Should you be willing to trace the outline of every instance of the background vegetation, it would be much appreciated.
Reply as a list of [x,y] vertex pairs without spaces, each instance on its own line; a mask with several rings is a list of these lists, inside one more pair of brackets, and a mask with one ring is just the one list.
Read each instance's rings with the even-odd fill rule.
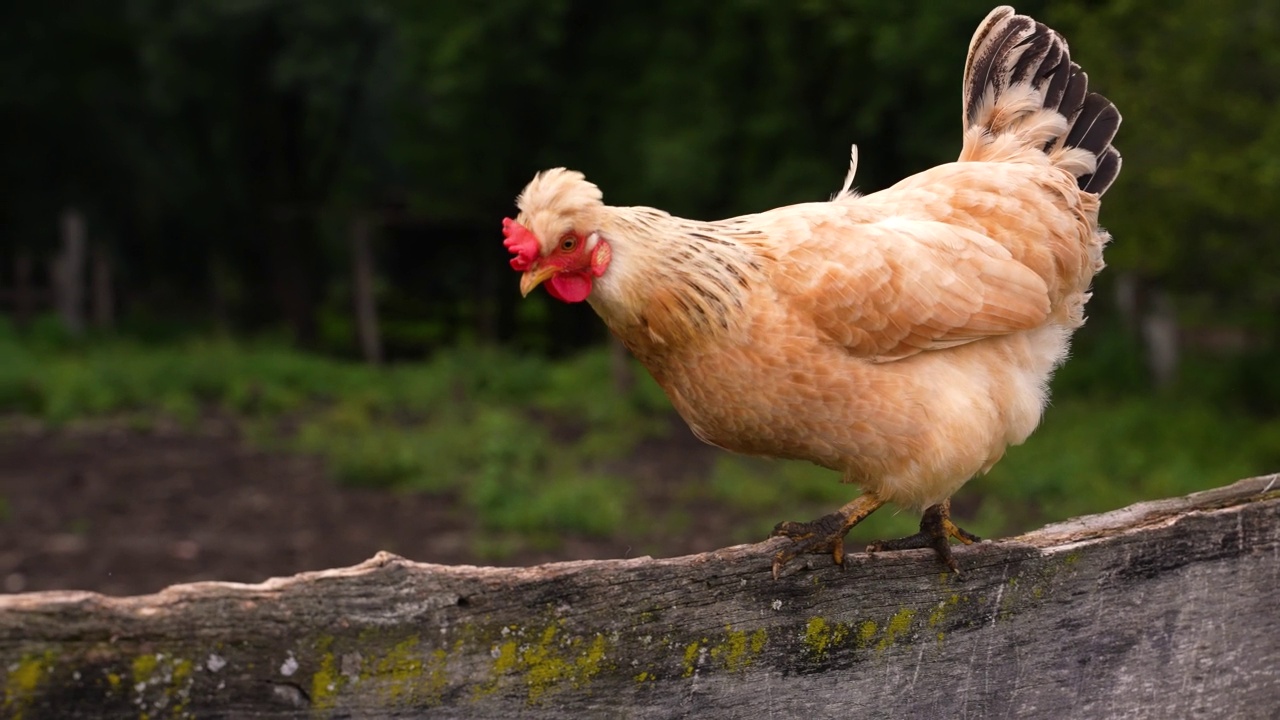
[[[628,467],[641,442],[671,435],[670,407],[642,370],[624,390],[591,310],[535,297],[521,303],[497,231],[517,192],[536,170],[561,164],[584,170],[614,204],[643,204],[706,219],[828,196],[842,179],[850,141],[862,147],[858,186],[869,192],[957,154],[959,77],[969,35],[992,3],[847,0],[597,3],[578,0],[443,2],[308,0],[98,0],[0,9],[0,128],[10,140],[0,158],[0,308],[13,318],[0,327],[0,411],[56,425],[107,416],[145,427],[163,417],[196,427],[210,412],[233,417],[254,441],[287,450],[323,453],[337,481],[442,494],[472,508],[487,526],[544,544],[564,530],[605,536],[633,517]],[[966,490],[975,531],[996,533],[1149,497],[1180,493],[1280,467],[1280,260],[1276,198],[1280,174],[1280,6],[1261,0],[1064,0],[1017,5],[1063,31],[1093,84],[1121,107],[1125,167],[1102,212],[1115,240],[1073,360],[1055,382],[1055,403],[1032,441]],[[5,290],[23,258],[35,258],[37,287],[56,285],[47,268],[59,250],[58,217],[68,207],[86,217],[90,244],[112,266],[113,310],[95,331],[76,336],[51,315],[24,312]],[[780,516],[825,510],[849,495],[825,470],[723,457],[688,492],[754,517],[733,540],[758,539]],[[354,218],[373,219],[377,304],[389,366],[362,365],[354,330],[349,232]],[[1177,333],[1175,373],[1152,372],[1161,351],[1152,329],[1169,320]],[[890,516],[867,534],[910,529],[914,519]]]

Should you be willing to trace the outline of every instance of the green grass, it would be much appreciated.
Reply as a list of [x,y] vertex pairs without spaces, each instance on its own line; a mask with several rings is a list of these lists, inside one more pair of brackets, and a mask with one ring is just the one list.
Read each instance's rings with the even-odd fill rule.
[[610,386],[608,354],[603,349],[558,362],[488,349],[459,347],[429,361],[381,369],[307,355],[275,345],[206,340],[152,347],[124,341],[98,342],[76,347],[17,341],[0,333],[0,412],[33,416],[54,427],[85,418],[119,417],[136,427],[147,427],[159,415],[191,426],[213,411],[236,419],[254,441],[271,448],[324,454],[336,479],[347,484],[453,494],[473,510],[486,529],[511,533],[545,544],[565,530],[605,536],[619,524],[634,494],[628,484],[599,470],[604,463],[625,456],[637,441],[663,428],[661,391],[645,376],[631,393],[600,392]]
[[[78,344],[18,336],[0,326],[0,412],[35,417],[53,427],[87,418],[118,418],[142,428],[162,417],[194,426],[212,412],[233,418],[253,440],[269,448],[323,454],[336,480],[347,484],[443,494],[457,499],[473,512],[493,540],[482,550],[498,554],[523,541],[550,547],[563,530],[604,537],[625,521],[678,530],[692,522],[688,501],[717,503],[746,519],[725,542],[761,539],[781,519],[808,520],[837,508],[857,492],[831,472],[802,462],[768,462],[723,454],[707,479],[690,481],[686,498],[648,518],[625,468],[638,440],[663,433],[671,410],[662,393],[642,370],[632,392],[613,391],[608,353],[601,348],[560,361],[486,348],[454,348],[427,361],[376,368],[303,354],[275,344],[206,339],[152,346],[118,339]],[[1127,391],[1113,378],[1138,376],[1124,344],[1108,340],[1067,366],[1043,424],[1025,445],[1011,449],[990,475],[970,481],[956,498],[959,520],[980,535],[1000,535],[1032,529],[1044,522],[1116,508],[1139,500],[1178,495],[1280,468],[1280,418],[1255,412],[1229,396],[1241,381],[1193,364],[1207,391],[1157,395]],[[918,519],[911,513],[885,509],[855,530],[853,542],[912,533]]]

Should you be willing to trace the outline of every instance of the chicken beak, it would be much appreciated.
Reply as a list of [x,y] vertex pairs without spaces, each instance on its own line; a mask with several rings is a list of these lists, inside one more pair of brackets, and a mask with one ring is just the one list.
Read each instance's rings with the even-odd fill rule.
[[527,297],[527,295],[539,285],[550,278],[558,271],[554,266],[536,266],[523,273],[520,284],[520,289],[523,297]]

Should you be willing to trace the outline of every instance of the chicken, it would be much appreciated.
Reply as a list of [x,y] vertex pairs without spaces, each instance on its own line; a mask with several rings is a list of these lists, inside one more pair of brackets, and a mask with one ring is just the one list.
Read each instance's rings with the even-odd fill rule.
[[605,206],[601,191],[578,172],[557,168],[538,173],[517,198],[518,218],[504,220],[504,235],[525,296],[543,282],[552,296],[568,303],[587,301],[612,331],[652,374],[694,433],[706,442],[737,453],[810,461],[839,472],[863,492],[840,510],[812,522],[781,522],[773,534],[792,539],[774,556],[773,575],[801,553],[829,553],[842,564],[847,530],[885,503],[924,512],[919,534],[870,546],[869,551],[930,547],[955,572],[950,540],[975,541],[949,519],[950,496],[1030,436],[1042,417],[1051,373],[1067,356],[1070,335],[1084,320],[1084,307],[1109,236],[1098,224],[1099,201],[1119,173],[1121,156],[1111,144],[1121,119],[1112,102],[1087,90],[1087,80],[1059,33],[1008,7],[998,7],[982,22],[971,41],[963,78],[963,146],[958,160],[915,174],[882,191],[862,196],[852,188],[857,150],[842,189],[829,201],[805,203],[713,222],[682,219],[653,208]]

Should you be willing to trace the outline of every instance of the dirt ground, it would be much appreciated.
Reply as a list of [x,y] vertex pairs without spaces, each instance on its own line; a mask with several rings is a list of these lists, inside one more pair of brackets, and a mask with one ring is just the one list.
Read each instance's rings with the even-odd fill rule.
[[648,555],[667,556],[710,550],[727,544],[737,518],[729,511],[691,500],[679,489],[684,475],[706,473],[716,452],[700,444],[681,426],[659,445],[639,448],[627,470],[642,486],[641,501],[655,507],[686,503],[682,511],[697,518],[678,533],[643,527],[621,528],[612,540],[564,535],[558,547],[544,550],[521,548],[497,561],[475,555],[477,525],[452,498],[338,486],[327,478],[323,462],[315,457],[270,453],[250,447],[232,428],[213,426],[197,431],[134,430],[110,426],[51,431],[35,427],[9,428],[0,433],[0,592],[79,589],[117,595],[151,593],[173,583],[207,580],[258,582],[270,577],[355,564],[384,549],[418,561],[451,564],[529,565],[547,561]]

